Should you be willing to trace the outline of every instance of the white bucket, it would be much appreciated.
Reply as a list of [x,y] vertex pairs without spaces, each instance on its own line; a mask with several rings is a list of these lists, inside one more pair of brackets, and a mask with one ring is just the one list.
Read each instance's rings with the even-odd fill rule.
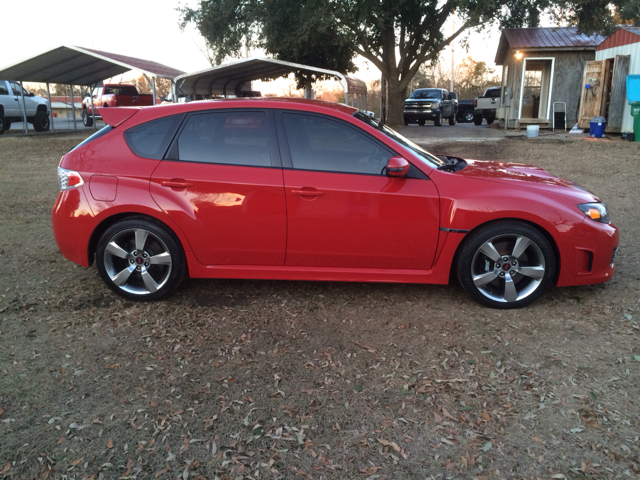
[[540,126],[538,125],[528,125],[527,128],[527,137],[538,137],[539,133],[539,130]]

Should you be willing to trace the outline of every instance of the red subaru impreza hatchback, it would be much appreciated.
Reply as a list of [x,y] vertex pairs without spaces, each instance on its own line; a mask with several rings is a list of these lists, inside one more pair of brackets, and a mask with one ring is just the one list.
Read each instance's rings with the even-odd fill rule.
[[619,233],[611,223],[605,203],[573,182],[553,176],[534,166],[434,156],[391,129],[351,107],[324,102],[292,99],[233,99],[141,108],[100,109],[107,126],[63,156],[58,169],[60,192],[53,209],[53,227],[58,247],[67,258],[88,268],[94,261],[107,286],[128,299],[153,300],[172,293],[185,277],[432,283],[445,284],[455,275],[469,295],[484,305],[499,308],[521,307],[537,300],[550,285],[564,286],[603,283],[612,277]]

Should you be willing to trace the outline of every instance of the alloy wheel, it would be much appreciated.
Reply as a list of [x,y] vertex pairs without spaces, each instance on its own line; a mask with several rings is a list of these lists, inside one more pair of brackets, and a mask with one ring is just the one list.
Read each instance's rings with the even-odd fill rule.
[[103,259],[105,270],[113,284],[125,292],[135,295],[146,295],[154,293],[163,287],[170,278],[172,269],[172,261],[170,252],[163,240],[154,233],[142,228],[129,228],[114,234],[109,240],[104,250]]
[[507,234],[496,236],[486,241],[476,250],[471,263],[471,274],[473,283],[479,292],[487,298],[496,302],[514,303],[523,300],[535,292],[542,284],[545,274],[545,259],[541,249],[531,238],[520,234]]

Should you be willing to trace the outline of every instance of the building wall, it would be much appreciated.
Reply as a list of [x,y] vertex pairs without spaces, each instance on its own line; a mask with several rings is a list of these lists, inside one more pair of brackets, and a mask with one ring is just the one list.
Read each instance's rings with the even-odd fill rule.
[[[513,88],[513,96],[511,100],[511,107],[507,113],[509,120],[508,128],[515,128],[518,116],[520,101],[523,67],[525,58],[554,58],[553,75],[551,94],[551,104],[547,118],[552,119],[551,113],[554,102],[558,101],[567,103],[567,128],[571,128],[577,121],[578,105],[581,94],[583,74],[586,62],[595,59],[595,50],[585,51],[564,51],[544,50],[523,52],[524,56],[521,60],[515,59],[515,50],[509,50],[505,57],[505,66],[508,66],[507,71],[506,86]],[[499,123],[504,127],[504,120]]]
[[[629,75],[640,74],[640,42],[621,46],[607,49],[596,52],[596,60],[604,60],[615,57],[615,55],[630,55]],[[630,106],[627,101],[624,108],[622,125],[621,130],[622,133],[629,133],[633,132],[633,118],[630,112]]]

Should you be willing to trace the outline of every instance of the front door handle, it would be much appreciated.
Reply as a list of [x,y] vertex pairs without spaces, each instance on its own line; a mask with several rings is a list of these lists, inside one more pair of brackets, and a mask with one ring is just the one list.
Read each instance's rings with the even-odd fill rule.
[[301,196],[311,196],[315,197],[324,196],[325,192],[307,187],[303,187],[302,189],[293,189],[291,193],[294,195]]
[[189,182],[183,179],[176,179],[178,178],[164,181],[160,182],[162,186],[173,188],[187,188],[195,186],[193,182]]

